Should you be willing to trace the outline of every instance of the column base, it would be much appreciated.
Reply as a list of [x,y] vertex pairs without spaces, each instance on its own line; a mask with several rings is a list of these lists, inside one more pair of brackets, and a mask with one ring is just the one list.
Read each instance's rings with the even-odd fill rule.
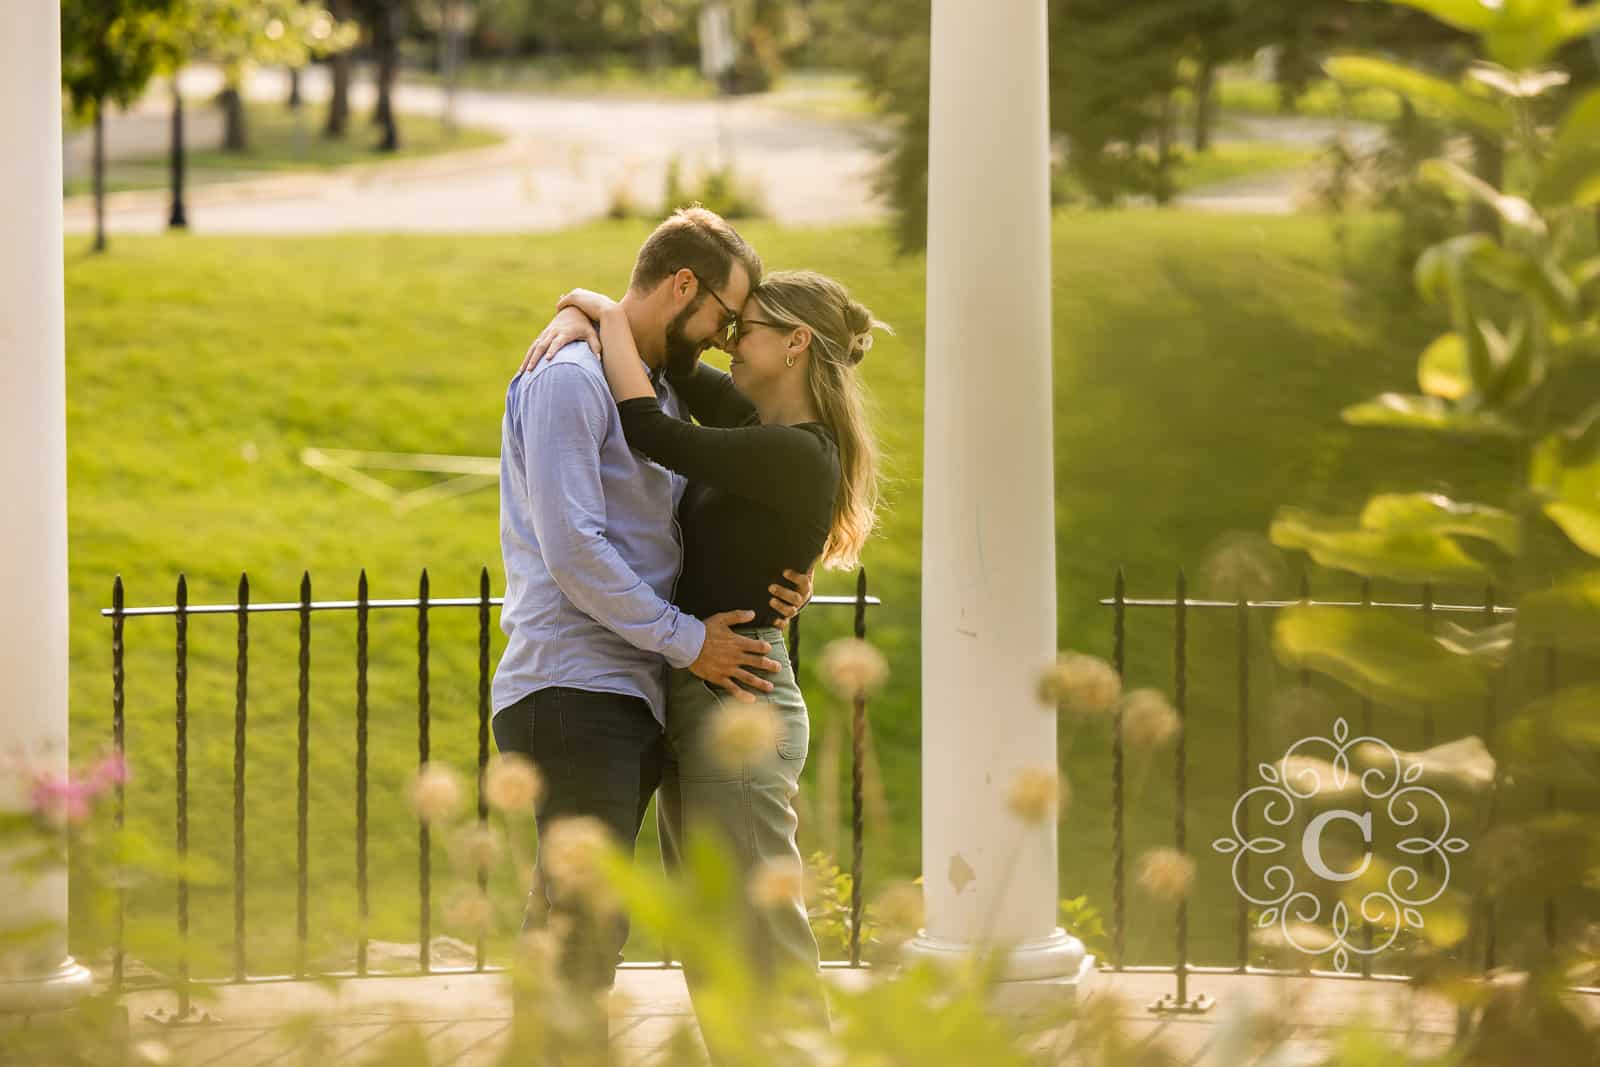
[[93,980],[91,972],[68,956],[52,972],[18,978],[0,979],[0,1014],[36,1014],[60,1011],[72,1007],[92,990]]
[[[1093,972],[1094,958],[1086,952],[1081,941],[1057,927],[1048,938],[1007,948],[1000,970],[992,1002],[997,1011],[1025,1013],[1074,1000],[1078,983]],[[929,936],[925,931],[903,947],[902,954],[907,963],[929,962],[944,965],[956,965],[971,959],[977,947],[970,943],[953,941]]]

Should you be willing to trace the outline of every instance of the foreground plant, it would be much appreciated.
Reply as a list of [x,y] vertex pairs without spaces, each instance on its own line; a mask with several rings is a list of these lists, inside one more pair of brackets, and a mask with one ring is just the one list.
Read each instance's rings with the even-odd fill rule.
[[[1476,855],[1476,902],[1458,899],[1449,910],[1471,918],[1472,936],[1460,945],[1422,945],[1416,964],[1428,983],[1457,997],[1472,1023],[1464,1038],[1469,1063],[1600,1062],[1600,1033],[1567,1008],[1557,991],[1585,963],[1582,943],[1549,926],[1542,936],[1495,943],[1495,909],[1550,898],[1593,907],[1600,832],[1592,817],[1600,779],[1600,734],[1592,728],[1600,687],[1579,679],[1600,644],[1600,266],[1594,223],[1600,196],[1600,90],[1569,91],[1569,72],[1550,65],[1561,47],[1600,30],[1600,7],[1563,0],[1395,0],[1473,36],[1480,59],[1454,80],[1371,56],[1345,56],[1329,61],[1329,72],[1348,85],[1393,90],[1475,143],[1481,175],[1443,158],[1422,164],[1420,179],[1475,209],[1479,225],[1427,249],[1416,263],[1415,282],[1423,298],[1444,308],[1450,324],[1417,358],[1417,393],[1387,393],[1343,410],[1347,424],[1429,435],[1443,450],[1505,455],[1520,460],[1521,475],[1502,501],[1459,499],[1435,486],[1373,495],[1354,516],[1323,516],[1285,507],[1271,526],[1271,539],[1324,567],[1356,576],[1488,596],[1517,608],[1515,619],[1486,610],[1473,625],[1418,626],[1379,611],[1299,606],[1281,612],[1273,637],[1284,664],[1325,674],[1377,706],[1432,715],[1447,741],[1406,757],[1406,781],[1427,776],[1496,821]],[[1379,923],[1378,887],[1357,881],[1347,902],[1352,912]],[[1515,983],[1474,979],[1492,963],[1527,978]]]

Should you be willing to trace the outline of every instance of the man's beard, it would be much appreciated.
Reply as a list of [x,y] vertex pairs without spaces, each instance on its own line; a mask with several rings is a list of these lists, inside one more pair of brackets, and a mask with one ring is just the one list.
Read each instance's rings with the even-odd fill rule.
[[685,375],[692,372],[706,343],[690,341],[684,333],[685,323],[698,311],[701,301],[698,297],[672,320],[666,330],[664,350],[664,370],[670,375]]

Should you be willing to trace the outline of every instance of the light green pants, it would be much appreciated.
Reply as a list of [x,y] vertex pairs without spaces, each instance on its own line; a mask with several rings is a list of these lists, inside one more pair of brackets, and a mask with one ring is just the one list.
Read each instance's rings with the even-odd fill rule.
[[[729,767],[714,749],[712,721],[728,693],[681,668],[668,675],[666,753],[658,799],[658,824],[664,861],[673,870],[683,853],[684,833],[716,832],[720,845],[729,850],[743,881],[769,860],[802,864],[796,837],[798,820],[793,804],[808,748],[809,726],[806,706],[790,666],[783,633],[774,627],[737,627],[739,633],[771,643],[770,658],[782,665],[780,672],[764,676],[776,687],[766,698],[779,717],[778,740],[773,753],[739,767]],[[768,980],[781,973],[792,980],[802,975],[816,975],[815,983],[806,982],[807,1009],[826,1019],[827,1015],[819,971],[819,950],[801,893],[789,901],[750,908],[747,914],[751,960],[758,976]],[[691,961],[685,961],[685,978],[693,997],[698,979]]]

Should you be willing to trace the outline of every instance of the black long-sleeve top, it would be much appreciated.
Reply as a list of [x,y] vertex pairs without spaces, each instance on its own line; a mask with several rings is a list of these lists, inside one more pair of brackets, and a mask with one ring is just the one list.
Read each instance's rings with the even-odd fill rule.
[[623,401],[617,406],[628,445],[649,459],[685,476],[689,481],[678,510],[686,553],[674,600],[681,610],[703,619],[720,612],[744,609],[756,611],[756,624],[772,625],[777,617],[770,605],[769,585],[784,582],[783,569],[808,570],[825,544],[841,474],[837,444],[823,424],[763,425],[750,401],[734,388],[730,375],[699,363],[692,373],[669,379],[700,426],[667,415],[653,396]]

